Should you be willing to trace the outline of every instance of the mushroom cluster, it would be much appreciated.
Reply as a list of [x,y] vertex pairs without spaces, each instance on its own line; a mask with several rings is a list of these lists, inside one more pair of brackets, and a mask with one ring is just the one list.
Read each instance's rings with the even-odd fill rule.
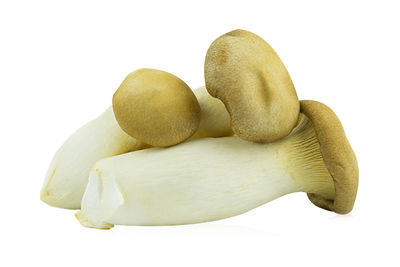
[[57,151],[49,167],[41,193],[41,200],[52,206],[80,210],[75,214],[82,226],[106,229],[119,225],[171,225],[197,223],[216,220],[238,215],[286,194],[297,192],[306,192],[311,202],[317,206],[341,214],[346,214],[352,210],[356,196],[358,184],[358,167],[356,158],[338,118],[330,108],[320,102],[308,100],[299,101],[295,89],[288,72],[277,54],[265,40],[250,32],[236,29],[217,38],[208,49],[204,65],[205,86],[192,91],[186,83],[170,73],[153,69],[140,69],[128,75],[114,94],[112,104],[101,116],[78,129]]

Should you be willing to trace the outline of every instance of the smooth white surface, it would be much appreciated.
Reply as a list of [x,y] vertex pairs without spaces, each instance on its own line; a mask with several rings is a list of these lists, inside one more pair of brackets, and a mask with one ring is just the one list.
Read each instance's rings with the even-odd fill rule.
[[[398,266],[399,217],[398,212],[400,182],[398,169],[399,141],[399,95],[400,51],[398,1],[262,1],[113,1],[108,3],[101,1],[4,1],[0,2],[0,89],[2,102],[0,106],[2,129],[0,136],[2,179],[0,198],[2,204],[1,233],[2,254],[0,266],[40,265],[45,266],[231,266],[350,266],[363,265]],[[83,228],[74,217],[74,211],[53,208],[39,201],[39,193],[49,163],[54,153],[70,134],[86,122],[94,118],[110,105],[112,95],[127,74],[137,68],[148,67],[163,69],[180,77],[193,88],[203,85],[203,60],[209,44],[220,35],[237,27],[255,32],[269,42],[278,53],[289,70],[300,99],[316,99],[329,105],[339,116],[358,158],[360,169],[360,186],[355,208],[350,215],[342,216],[316,208],[302,193],[285,196],[245,214],[218,222],[174,227],[116,227],[109,231]]]

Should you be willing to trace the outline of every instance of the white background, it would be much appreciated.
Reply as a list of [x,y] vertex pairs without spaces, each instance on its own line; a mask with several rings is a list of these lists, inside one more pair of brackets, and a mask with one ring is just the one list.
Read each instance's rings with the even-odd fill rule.
[[[0,1],[0,26],[1,154],[1,236],[1,266],[99,266],[366,266],[399,266],[399,189],[399,104],[400,46],[399,31],[400,21],[398,1],[328,1],[238,1],[102,1]],[[345,217],[322,210],[311,204],[304,193],[288,195],[237,217],[204,224],[168,227],[136,227],[118,226],[108,231],[83,228],[74,217],[74,211],[53,208],[39,201],[39,192],[49,163],[54,153],[67,137],[83,124],[101,114],[111,103],[112,95],[126,75],[133,70],[144,67],[162,69],[179,76],[193,88],[204,85],[203,64],[206,51],[211,42],[220,35],[237,28],[249,30],[261,36],[275,48],[290,72],[300,99],[320,100],[330,106],[340,118],[359,161],[360,173],[359,193],[353,212]]]

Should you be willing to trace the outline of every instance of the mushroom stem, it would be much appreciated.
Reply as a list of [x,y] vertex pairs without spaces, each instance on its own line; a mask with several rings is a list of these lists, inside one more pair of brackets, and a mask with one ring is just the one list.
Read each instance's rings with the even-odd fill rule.
[[[81,200],[87,184],[90,171],[94,163],[103,158],[117,155],[150,147],[152,147],[128,135],[121,129],[116,120],[111,106],[99,117],[80,128],[70,137],[67,140],[55,154],[47,172],[40,196],[41,200],[52,206],[71,209],[79,209],[81,205]],[[202,116],[198,130],[191,139],[206,137],[216,137],[233,135],[233,133],[230,127],[230,119],[229,115],[221,101],[210,96],[204,86],[194,90],[194,92],[200,104]]]
[[40,199],[49,205],[62,208],[75,209],[80,208],[81,200],[87,184],[87,179],[91,168],[96,161],[103,158],[145,148],[147,145],[127,135],[119,126],[114,116],[111,106],[100,116],[80,128],[72,135],[67,140],[56,153],[53,158],[47,171],[41,192]]
[[321,156],[319,144],[311,123],[306,116],[301,115],[299,124],[289,136],[277,142],[265,144],[247,142],[235,136],[230,137],[199,139],[168,148],[153,148],[129,153],[101,160],[95,164],[89,177],[89,182],[82,200],[82,211],[77,213],[77,218],[85,227],[110,228],[115,224],[130,225],[171,225],[197,223],[216,220],[238,215],[286,194],[299,191],[318,194],[328,199],[334,199],[334,184]]

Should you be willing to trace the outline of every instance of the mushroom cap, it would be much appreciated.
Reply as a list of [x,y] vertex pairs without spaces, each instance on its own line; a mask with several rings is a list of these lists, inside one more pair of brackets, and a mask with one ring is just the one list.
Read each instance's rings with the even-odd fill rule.
[[359,171],[356,157],[347,139],[342,125],[339,119],[333,111],[326,105],[316,101],[308,100],[304,100],[300,102],[301,110],[312,122],[319,143],[322,156],[325,164],[334,182],[335,194],[335,199],[327,199],[315,193],[308,193],[308,197],[312,203],[321,208],[333,211],[340,214],[344,214],[348,213],[352,210],[356,197],[358,186],[358,181]]
[[198,128],[200,121],[201,112],[199,104],[196,97],[188,85],[183,81],[174,75],[164,71],[152,69],[140,69],[131,73],[127,76],[113,96],[113,108],[116,119],[121,128],[129,135],[145,143],[153,146],[164,147],[171,146],[184,141],[194,134]]
[[272,142],[287,136],[297,124],[300,107],[295,89],[289,74],[283,63],[277,54],[269,44],[256,34],[243,30],[234,30],[219,37],[210,45],[205,59],[204,70],[206,88],[211,95],[221,100],[230,114],[232,129],[242,139],[255,142]]

